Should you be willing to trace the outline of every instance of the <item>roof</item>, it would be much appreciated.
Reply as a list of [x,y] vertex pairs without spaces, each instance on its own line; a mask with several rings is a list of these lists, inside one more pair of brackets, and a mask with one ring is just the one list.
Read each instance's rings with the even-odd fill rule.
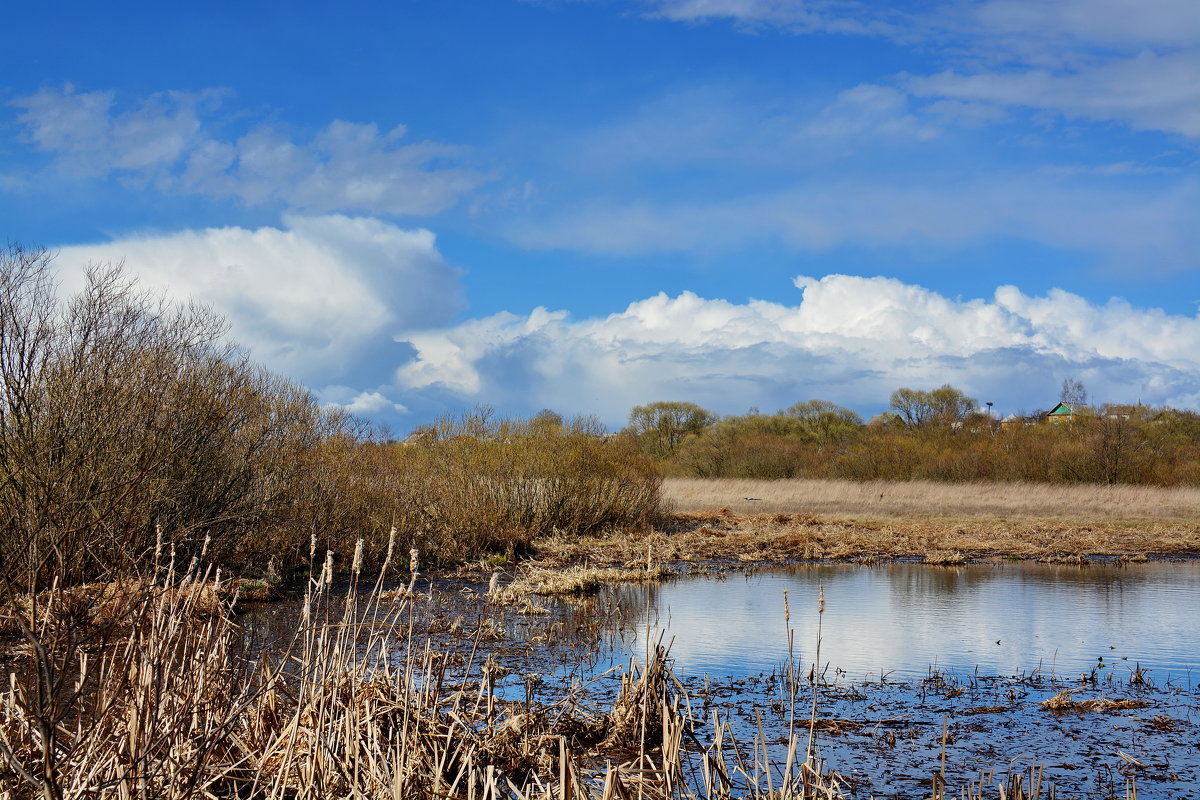
[[1047,412],[1047,416],[1068,416],[1073,414],[1073,411],[1070,406],[1066,405],[1065,403],[1059,402],[1054,408]]

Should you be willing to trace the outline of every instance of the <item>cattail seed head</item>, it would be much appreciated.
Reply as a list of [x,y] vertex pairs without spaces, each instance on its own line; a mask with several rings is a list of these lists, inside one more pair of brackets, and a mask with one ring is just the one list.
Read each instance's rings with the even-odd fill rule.
[[389,535],[389,540],[386,555],[384,561],[385,568],[390,562],[393,555],[397,532],[395,527],[392,525]]

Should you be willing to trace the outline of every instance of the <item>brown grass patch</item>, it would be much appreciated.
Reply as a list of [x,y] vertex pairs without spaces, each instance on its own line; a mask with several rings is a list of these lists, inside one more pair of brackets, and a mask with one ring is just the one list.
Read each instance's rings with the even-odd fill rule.
[[1129,699],[1119,700],[1113,700],[1105,698],[1097,698],[1085,700],[1076,700],[1072,698],[1077,690],[1071,689],[1066,689],[1041,703],[1042,708],[1055,714],[1070,713],[1085,713],[1090,712],[1111,713],[1117,711],[1145,708],[1150,705],[1147,701]]
[[[1195,509],[1200,507],[1200,487],[1169,488],[1125,485],[1067,485],[1016,483],[965,483],[953,484],[924,481],[892,482],[888,481],[792,480],[765,481],[757,480],[667,478],[662,485],[663,498],[679,512],[697,512],[724,507],[742,516],[761,513],[818,515],[857,519],[924,519],[1088,521],[1104,522],[1127,521],[1168,523],[1196,521]],[[744,497],[762,498],[754,503]]]

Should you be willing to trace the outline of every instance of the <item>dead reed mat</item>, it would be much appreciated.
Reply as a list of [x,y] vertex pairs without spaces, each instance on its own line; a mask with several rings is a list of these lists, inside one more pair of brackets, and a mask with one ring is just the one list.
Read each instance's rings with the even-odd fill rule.
[[832,779],[806,762],[771,765],[762,742],[739,748],[728,736],[704,747],[695,741],[689,701],[661,645],[624,671],[619,695],[607,707],[590,707],[574,690],[552,703],[506,701],[496,693],[495,664],[462,663],[414,640],[412,600],[375,589],[332,596],[332,559],[308,584],[297,638],[285,652],[263,654],[248,662],[238,656],[241,632],[229,614],[211,612],[220,595],[218,583],[197,575],[163,575],[128,594],[117,619],[92,618],[77,625],[54,590],[8,608],[22,634],[0,698],[0,798],[288,798],[501,798],[546,800],[693,797],[807,798],[834,797]]

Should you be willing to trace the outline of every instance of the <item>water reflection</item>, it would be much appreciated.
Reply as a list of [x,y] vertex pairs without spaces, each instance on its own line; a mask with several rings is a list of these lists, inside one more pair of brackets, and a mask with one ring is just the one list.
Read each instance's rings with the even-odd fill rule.
[[1169,679],[1191,686],[1200,676],[1200,567],[1191,563],[1154,563],[1131,566],[978,565],[950,568],[907,565],[868,567],[845,565],[801,566],[785,571],[724,578],[695,577],[658,587],[622,587],[615,598],[622,608],[640,610],[624,620],[622,635],[614,635],[616,648],[635,655],[645,651],[647,629],[655,639],[660,629],[675,640],[671,649],[679,671],[686,674],[737,675],[769,673],[788,656],[783,593],[787,591],[798,659],[811,664],[816,653],[818,584],[824,584],[827,606],[822,621],[821,663],[853,680],[925,677],[930,667],[958,675],[1011,676],[1036,670],[1074,678],[1099,666],[1126,680],[1138,662],[1160,686]]

